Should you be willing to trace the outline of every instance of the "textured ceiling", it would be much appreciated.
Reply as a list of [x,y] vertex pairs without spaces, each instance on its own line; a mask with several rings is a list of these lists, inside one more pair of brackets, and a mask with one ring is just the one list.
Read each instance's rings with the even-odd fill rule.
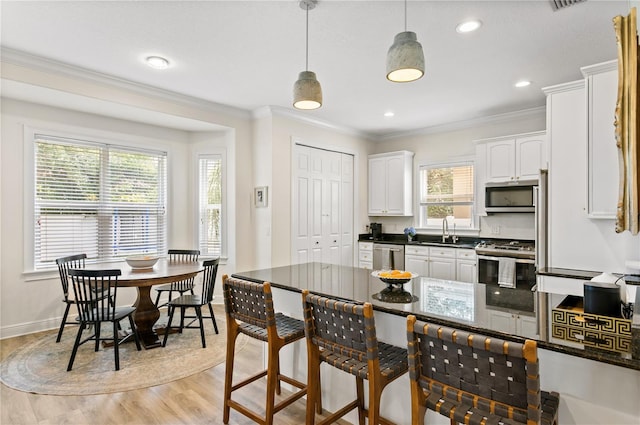
[[[582,78],[580,67],[615,59],[617,54],[612,17],[628,13],[629,1],[588,0],[554,12],[549,1],[407,1],[407,25],[424,47],[427,74],[418,82],[400,84],[385,80],[385,56],[395,34],[404,30],[404,1],[342,1],[320,0],[316,8],[309,12],[309,69],[316,72],[323,89],[324,104],[321,109],[300,114],[379,137],[455,122],[543,106],[545,101],[541,88]],[[305,14],[296,1],[1,1],[1,45],[7,47],[124,79],[251,111],[267,105],[291,109],[293,83],[305,65]],[[165,71],[150,70],[141,60],[152,53],[168,57],[173,65]],[[484,23],[480,30],[470,34],[457,34],[455,25],[468,18],[478,18]],[[520,79],[532,80],[532,85],[521,90],[512,86]],[[389,109],[396,114],[391,118],[382,116]]]

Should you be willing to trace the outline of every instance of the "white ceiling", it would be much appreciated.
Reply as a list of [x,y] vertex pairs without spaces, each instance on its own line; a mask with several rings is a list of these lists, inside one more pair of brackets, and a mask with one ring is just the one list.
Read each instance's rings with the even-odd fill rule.
[[[582,78],[580,67],[616,59],[617,53],[612,17],[628,13],[630,1],[589,0],[554,12],[548,0],[522,1],[408,1],[407,29],[415,32],[425,52],[426,74],[421,80],[403,85],[385,80],[385,56],[395,34],[404,30],[404,5],[402,1],[353,1],[319,0],[318,6],[309,13],[309,69],[316,72],[323,89],[324,105],[317,111],[299,112],[315,119],[360,131],[377,138],[440,125],[542,106],[546,103],[541,88]],[[305,65],[305,14],[296,0],[275,1],[1,1],[1,46],[147,85],[246,110],[269,106],[291,109],[293,84]],[[173,65],[162,72],[145,66],[142,59],[151,54],[167,57]],[[468,18],[478,18],[484,23],[479,31],[469,34],[456,34],[455,25]],[[521,90],[512,85],[520,79],[532,80],[532,85]],[[388,109],[396,113],[391,119],[383,116]]]

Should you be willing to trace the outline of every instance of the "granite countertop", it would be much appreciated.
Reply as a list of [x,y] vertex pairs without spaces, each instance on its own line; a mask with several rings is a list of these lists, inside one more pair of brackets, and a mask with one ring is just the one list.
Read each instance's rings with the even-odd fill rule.
[[[358,302],[371,302],[375,310],[402,316],[413,314],[421,320],[463,329],[468,331],[520,342],[525,338],[500,332],[491,328],[487,317],[489,310],[503,310],[509,312],[513,310],[487,305],[486,285],[419,277],[413,279],[400,287],[398,291],[390,293],[385,291],[388,286],[372,275],[370,270],[319,263],[303,264],[236,273],[232,276],[258,282],[269,281],[272,286],[286,290],[300,292],[304,289],[329,297]],[[632,358],[631,352],[622,354],[596,348],[590,348],[558,340],[550,341],[538,339],[539,348],[607,363],[640,371],[640,358]],[[632,347],[640,345],[640,334],[633,333]],[[509,296],[514,298],[519,296],[518,290],[510,290]],[[535,313],[521,311],[517,314],[535,316]],[[522,288],[523,295],[531,290]]]
[[[561,268],[553,267],[546,268],[543,268],[537,271],[537,275],[559,277],[571,279],[584,280],[589,280],[601,274],[601,272]],[[628,274],[623,275],[618,273],[614,273],[615,276],[622,277],[624,276],[624,280],[626,284],[635,285],[640,285],[640,275]]]
[[442,243],[442,237],[438,235],[427,235],[419,234],[412,238],[412,241],[408,241],[408,237],[403,234],[393,234],[385,233],[375,240],[371,234],[360,234],[358,238],[358,242],[371,242],[385,244],[420,245],[434,246],[458,248],[474,249],[479,242],[488,240],[486,238],[458,237],[457,242],[453,243],[450,238],[446,242]]

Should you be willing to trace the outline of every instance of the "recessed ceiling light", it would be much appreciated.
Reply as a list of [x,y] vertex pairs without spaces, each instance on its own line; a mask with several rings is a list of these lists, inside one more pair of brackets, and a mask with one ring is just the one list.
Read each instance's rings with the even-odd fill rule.
[[384,113],[384,116],[387,117],[393,117],[395,115],[394,112],[390,111],[388,111]]
[[479,20],[470,20],[461,23],[457,25],[456,30],[459,33],[466,33],[471,32],[476,30],[482,26],[482,22]]
[[521,80],[523,81],[517,81],[519,82],[515,83],[515,87],[520,88],[526,87],[530,85],[531,83],[532,82],[525,80]]
[[165,69],[169,67],[169,61],[166,59],[162,57],[158,56],[150,56],[146,58],[146,63],[151,67],[155,69]]

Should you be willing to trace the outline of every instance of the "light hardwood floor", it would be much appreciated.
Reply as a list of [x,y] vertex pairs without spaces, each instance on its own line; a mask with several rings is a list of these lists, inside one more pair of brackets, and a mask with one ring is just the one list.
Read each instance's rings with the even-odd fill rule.
[[[40,395],[22,392],[0,385],[0,423],[4,425],[95,424],[141,424],[222,424],[222,413],[225,363],[223,363],[204,372],[163,385],[132,391],[101,395],[79,396],[60,396]],[[245,348],[236,354],[234,378],[252,375],[261,370],[262,342],[251,340]],[[254,410],[263,413],[265,396],[264,381],[260,380],[234,393],[234,398]],[[297,425],[305,423],[305,400],[301,399],[276,414],[275,425]],[[0,359],[4,358],[19,346],[41,336],[41,333],[0,340]],[[232,410],[229,424],[234,425],[254,424],[251,420]],[[56,331],[48,331],[54,339]],[[348,424],[342,420],[339,424]]]

